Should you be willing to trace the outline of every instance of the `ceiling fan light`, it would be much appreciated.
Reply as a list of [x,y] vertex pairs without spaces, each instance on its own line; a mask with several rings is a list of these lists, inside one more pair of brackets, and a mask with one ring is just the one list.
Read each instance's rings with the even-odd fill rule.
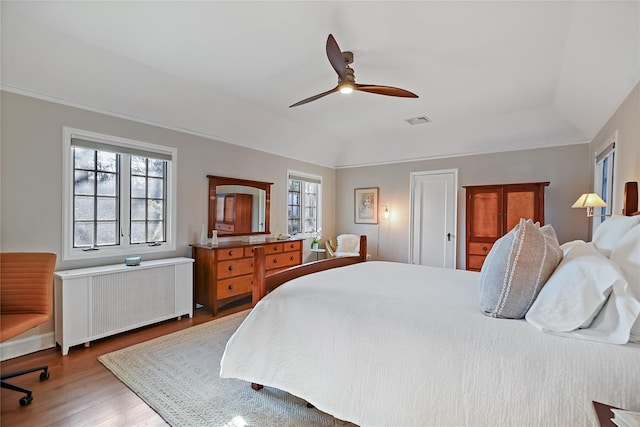
[[350,85],[344,85],[340,87],[340,92],[344,94],[348,94],[353,92],[353,87]]

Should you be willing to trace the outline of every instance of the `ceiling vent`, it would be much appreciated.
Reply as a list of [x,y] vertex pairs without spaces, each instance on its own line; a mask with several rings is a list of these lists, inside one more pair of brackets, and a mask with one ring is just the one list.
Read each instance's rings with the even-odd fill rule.
[[431,122],[431,118],[430,120],[427,116],[417,116],[419,117],[408,118],[410,119],[405,119],[409,124],[414,125],[427,123]]

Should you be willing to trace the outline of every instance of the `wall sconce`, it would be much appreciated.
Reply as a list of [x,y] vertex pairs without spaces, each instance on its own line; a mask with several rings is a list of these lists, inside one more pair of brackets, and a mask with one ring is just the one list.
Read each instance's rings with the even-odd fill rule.
[[386,220],[390,218],[390,213],[387,205],[385,205],[384,208],[384,210],[382,214],[382,219]]
[[[587,208],[587,217],[590,217],[594,216],[593,211],[593,207],[606,207],[607,203],[600,198],[601,197],[594,193],[586,193],[581,195],[578,199],[572,206],[572,208]],[[604,215],[596,215],[599,216],[606,216]]]

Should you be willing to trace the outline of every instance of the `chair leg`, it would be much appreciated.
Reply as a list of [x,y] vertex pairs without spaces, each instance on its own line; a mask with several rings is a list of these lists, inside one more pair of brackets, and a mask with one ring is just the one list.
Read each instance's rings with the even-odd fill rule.
[[[48,379],[48,366],[42,366],[35,368],[31,368],[19,371],[1,374],[0,377],[1,380],[5,380],[11,378],[42,370],[44,375],[45,372]],[[42,379],[46,379],[47,378],[40,378]],[[42,373],[41,376],[42,377]]]
[[38,371],[42,370],[43,372],[40,373],[40,381],[48,380],[49,376],[48,366],[41,366],[43,367],[32,368],[0,375],[1,379],[0,384],[1,388],[5,388],[14,391],[25,393],[25,395],[19,401],[19,405],[24,406],[30,404],[33,399],[32,392],[31,390],[6,382],[5,379],[13,378],[19,376]]

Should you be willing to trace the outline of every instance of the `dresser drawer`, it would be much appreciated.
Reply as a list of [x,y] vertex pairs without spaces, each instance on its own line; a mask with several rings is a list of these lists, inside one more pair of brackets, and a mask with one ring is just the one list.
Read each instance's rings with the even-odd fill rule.
[[249,274],[253,274],[253,258],[243,258],[238,260],[222,261],[218,262],[217,271],[217,276],[219,279]]
[[490,251],[493,245],[493,243],[469,243],[469,254],[487,256]]
[[290,241],[284,242],[282,243],[283,249],[283,251],[287,252],[288,251],[298,251],[300,250],[302,245],[302,241],[298,240],[294,241]]
[[244,257],[249,257],[253,258],[253,257],[255,246],[250,246],[252,247],[245,247],[244,250]]
[[468,259],[469,259],[467,267],[468,270],[471,270],[480,271],[483,264],[486,258],[485,256],[475,255],[469,255]]
[[252,279],[252,275],[244,275],[230,278],[220,279],[217,284],[217,295],[218,299],[221,299],[244,294],[251,292]]
[[219,261],[226,260],[242,258],[244,257],[244,251],[242,247],[236,247],[238,248],[217,249],[217,258]]
[[288,252],[266,256],[266,269],[269,270],[297,265],[301,263],[301,256],[299,251],[295,252]]
[[217,230],[229,232],[234,232],[235,226],[234,228],[234,224],[216,223],[215,225],[215,229]]
[[244,250],[244,257],[253,257],[254,248],[257,246],[262,246],[265,250],[265,254],[269,255],[270,254],[279,253],[283,252],[283,243],[274,243],[272,244],[265,244],[261,245],[261,244],[251,247],[246,247]]

